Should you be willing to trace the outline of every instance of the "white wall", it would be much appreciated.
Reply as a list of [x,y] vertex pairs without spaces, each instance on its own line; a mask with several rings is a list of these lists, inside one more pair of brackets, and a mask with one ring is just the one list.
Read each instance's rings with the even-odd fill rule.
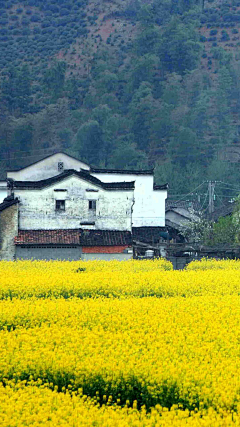
[[[35,189],[31,190],[25,189],[14,189],[15,197],[18,197],[20,201],[19,208],[20,215],[19,220],[19,229],[69,229],[82,228],[81,221],[95,221],[95,226],[89,228],[109,230],[124,230],[131,231],[131,209],[133,202],[133,190],[122,191],[120,190],[108,191],[87,182],[76,176],[71,176],[53,185],[41,190]],[[55,211],[55,201],[58,200],[65,200],[66,211]],[[97,200],[96,216],[89,208],[88,200]],[[54,189],[63,189],[68,190],[63,192],[55,192]],[[85,190],[94,189],[98,192],[90,192]]]
[[0,203],[2,203],[4,199],[5,198],[6,198],[8,194],[6,193],[8,193],[7,190],[7,182],[5,181],[0,181]]
[[133,227],[150,226],[165,226],[165,200],[167,197],[167,190],[153,190],[154,176],[152,175],[143,175],[107,173],[93,173],[91,174],[104,182],[119,182],[126,181],[124,182],[135,181],[135,187],[134,194],[135,202],[133,208]]
[[64,171],[58,171],[58,163],[63,161],[64,165],[64,169],[74,169],[78,171],[82,168],[82,169],[89,170],[90,168],[88,165],[63,153],[57,153],[47,158],[42,160],[31,166],[31,165],[25,168],[15,172],[10,172],[12,171],[7,172],[7,177],[15,180],[24,181],[37,181],[46,179],[58,175]]

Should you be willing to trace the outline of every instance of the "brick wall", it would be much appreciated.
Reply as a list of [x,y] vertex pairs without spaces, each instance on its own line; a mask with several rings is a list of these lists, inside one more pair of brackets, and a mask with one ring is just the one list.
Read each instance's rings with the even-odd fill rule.
[[82,249],[82,253],[86,253],[93,254],[101,253],[112,254],[123,253],[124,250],[128,248],[128,246],[95,246],[91,247],[83,247]]
[[0,212],[0,260],[15,260],[15,250],[14,239],[16,235],[17,237],[18,231],[18,204],[14,204]]

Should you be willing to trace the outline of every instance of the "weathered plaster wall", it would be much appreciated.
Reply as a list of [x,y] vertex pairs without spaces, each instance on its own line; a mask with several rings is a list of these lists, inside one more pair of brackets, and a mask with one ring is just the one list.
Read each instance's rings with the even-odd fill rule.
[[58,163],[63,161],[64,165],[64,170],[69,169],[74,169],[78,171],[81,169],[89,170],[91,168],[87,164],[70,157],[63,153],[58,153],[33,165],[25,168],[19,171],[13,172],[7,172],[7,177],[15,180],[24,181],[37,181],[49,178],[57,175],[63,172],[58,170]]
[[81,247],[79,246],[66,247],[56,246],[46,246],[26,247],[16,246],[16,259],[23,259],[46,260],[77,260],[81,259]]
[[87,260],[96,259],[109,260],[113,259],[122,260],[131,259],[132,254],[123,253],[124,247],[98,247],[90,248],[93,250],[89,250],[89,248],[82,248],[79,246],[66,247],[56,246],[34,246],[32,247],[16,246],[16,259],[23,259],[46,260],[76,260],[83,259]]
[[17,237],[18,231],[18,203],[11,206],[0,212],[0,260],[15,260],[15,250],[14,239],[16,235]]
[[[133,190],[125,191],[107,191],[100,188],[75,176],[71,176],[53,185],[41,190],[35,189],[31,190],[27,189],[22,190],[18,189],[14,190],[15,197],[18,197],[20,201],[19,208],[20,213],[19,218],[19,228],[27,230],[32,229],[67,229],[82,228],[82,222],[91,221],[95,222],[94,229],[111,230],[124,230],[131,231],[131,210],[133,202]],[[55,211],[56,200],[65,200],[65,211]],[[96,212],[89,210],[89,200],[96,200]],[[55,190],[65,190],[63,191],[53,191]]]
[[135,181],[135,187],[134,194],[135,202],[133,208],[133,227],[150,226],[165,226],[165,200],[167,197],[167,190],[162,190],[154,191],[153,188],[154,179],[153,175],[122,174],[100,173],[93,173],[92,175],[104,182],[124,182]]

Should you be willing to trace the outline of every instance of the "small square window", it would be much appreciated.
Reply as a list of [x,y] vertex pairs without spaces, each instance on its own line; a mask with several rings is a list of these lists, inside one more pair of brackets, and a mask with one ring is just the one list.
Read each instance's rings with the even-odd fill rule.
[[89,200],[89,210],[95,210],[96,212],[96,200]]
[[59,211],[65,211],[65,200],[56,200],[56,210]]
[[64,170],[64,163],[62,162],[58,162],[58,171],[60,172]]

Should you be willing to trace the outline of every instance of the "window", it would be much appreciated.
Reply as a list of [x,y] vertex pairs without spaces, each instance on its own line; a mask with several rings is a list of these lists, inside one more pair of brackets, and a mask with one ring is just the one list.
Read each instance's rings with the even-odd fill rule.
[[89,200],[89,210],[93,210],[96,211],[96,200]]
[[58,162],[58,171],[61,172],[64,170],[64,163],[62,162]]
[[56,200],[56,211],[65,211],[65,200]]

